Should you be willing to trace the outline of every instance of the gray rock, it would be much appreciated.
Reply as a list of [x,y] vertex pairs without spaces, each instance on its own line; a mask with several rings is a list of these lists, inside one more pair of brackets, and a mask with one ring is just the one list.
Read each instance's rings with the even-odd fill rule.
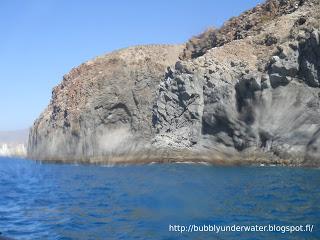
[[[79,66],[66,75],[62,83],[54,89],[51,102],[48,107],[35,122],[29,136],[28,153],[29,157],[37,159],[83,161],[93,161],[94,158],[104,156],[105,160],[109,157],[138,152],[140,148],[147,149],[154,134],[152,126],[152,108],[160,79],[164,78],[167,67],[174,65],[183,46],[157,45],[139,46],[117,51],[95,59]],[[169,114],[166,105],[159,103],[158,108],[163,117]],[[163,99],[170,101],[177,100],[174,94],[162,95]]]
[[311,34],[310,38],[306,39],[306,41],[300,43],[299,48],[300,55],[299,60],[300,65],[299,74],[309,86],[314,87],[319,87],[320,67],[320,53],[319,34],[319,30],[314,30]]
[[[200,63],[204,68],[200,67],[192,74],[183,73],[179,70],[174,71],[174,80],[183,86],[179,91],[183,95],[188,88],[187,100],[192,99],[191,95],[200,97],[194,100],[195,106],[183,104],[184,98],[172,108],[181,110],[181,114],[176,121],[180,124],[177,126],[168,121],[171,128],[170,133],[166,133],[167,127],[163,125],[164,121],[155,122],[160,134],[156,136],[156,142],[162,146],[167,146],[183,149],[187,147],[194,149],[210,149],[214,151],[252,155],[253,154],[268,154],[268,160],[281,159],[297,165],[302,164],[318,164],[320,152],[317,147],[320,134],[314,134],[320,127],[318,120],[320,118],[318,90],[303,84],[307,72],[301,72],[301,56],[305,56],[306,49],[299,44],[291,43],[299,48],[286,48],[285,53],[282,57],[276,56],[271,56],[268,74],[250,70],[248,74],[241,75],[244,69],[240,70],[240,66],[233,64],[226,68],[218,62],[208,64]],[[206,68],[213,69],[210,74],[206,74]],[[196,60],[192,63],[185,62],[186,65],[198,64]],[[190,117],[190,113],[194,113],[195,117]],[[169,112],[166,118],[171,119]],[[206,53],[204,60],[208,58]],[[319,60],[317,56],[314,62]],[[161,103],[158,98],[157,104]],[[170,87],[166,90],[171,91]]]
[[[320,165],[319,134],[320,105],[319,90],[320,57],[319,32],[317,25],[319,1],[308,0],[297,8],[293,4],[300,4],[299,0],[291,0],[282,5],[277,0],[271,1],[229,22],[220,30],[214,30],[187,43],[182,60],[176,61],[181,47],[177,46],[169,46],[137,47],[124,50],[90,61],[74,69],[64,77],[63,82],[53,90],[53,97],[49,106],[34,124],[30,134],[28,152],[30,157],[41,159],[76,160],[91,161],[97,158],[104,161],[120,156],[131,156],[138,152],[152,152],[152,158],[159,153],[159,158],[179,159],[190,158],[212,160],[221,155],[227,160],[236,159],[245,159],[251,162],[258,162],[260,157],[264,162],[300,165]],[[299,18],[307,13],[311,15],[303,25],[295,24]],[[263,41],[268,34],[278,39],[267,44]],[[259,20],[266,16],[272,16],[267,25]],[[284,23],[278,32],[279,20]]]
[[316,163],[319,161],[320,157],[320,129],[318,129],[313,135],[306,147],[305,164],[310,165],[310,166],[317,165]]
[[283,75],[281,75],[277,73],[273,73],[271,74],[270,75],[270,82],[272,87],[275,88],[279,86],[284,86],[286,85],[292,80],[291,77]]

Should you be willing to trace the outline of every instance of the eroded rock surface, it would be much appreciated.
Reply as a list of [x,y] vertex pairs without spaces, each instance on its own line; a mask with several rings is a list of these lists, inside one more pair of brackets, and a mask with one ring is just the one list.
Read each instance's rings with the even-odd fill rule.
[[128,152],[137,151],[140,146],[146,147],[150,143],[150,139],[153,135],[152,124],[152,111],[157,87],[164,74],[167,67],[175,63],[181,50],[182,46],[160,45],[152,45],[148,46],[139,46],[117,51],[87,62],[74,69],[64,77],[62,83],[53,89],[51,103],[34,124],[29,137],[29,146],[28,153],[30,157],[39,159],[60,160],[86,160],[96,157],[114,154],[124,154]]
[[[304,6],[298,7],[291,12],[281,15],[253,37],[248,37],[226,43],[222,46],[209,49],[202,56],[191,59],[187,59],[177,63],[169,76],[161,83],[154,115],[157,134],[155,141],[156,145],[177,149],[186,148],[201,153],[214,154],[218,152],[222,152],[245,158],[264,158],[268,161],[278,163],[284,161],[295,164],[319,164],[320,152],[317,146],[320,127],[319,116],[319,69],[320,63],[319,26],[313,22],[319,18],[319,3],[305,1]],[[277,41],[272,44],[265,44],[265,36],[274,35]],[[302,24],[298,24],[302,16],[308,16]],[[281,31],[276,30],[281,25]]]
[[196,38],[191,39],[184,48],[180,46],[153,46],[137,47],[119,51],[88,62],[73,70],[65,76],[63,82],[53,90],[53,98],[48,108],[35,123],[30,135],[29,144],[29,155],[41,159],[88,160],[96,158],[106,161],[120,155],[132,155],[136,152],[146,152],[173,160],[180,156],[179,160],[188,159],[204,159],[211,162],[219,156],[223,156],[225,161],[236,159],[262,163],[278,163],[300,165],[320,165],[320,121],[320,84],[319,80],[320,68],[320,10],[319,1],[311,0],[269,0],[237,18],[230,19],[221,29],[208,31]]

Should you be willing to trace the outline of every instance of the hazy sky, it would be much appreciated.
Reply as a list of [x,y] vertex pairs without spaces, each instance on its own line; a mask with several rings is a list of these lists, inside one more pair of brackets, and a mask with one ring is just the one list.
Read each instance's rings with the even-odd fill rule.
[[89,0],[85,1],[77,0],[0,0],[0,7],[0,123],[0,130],[10,130],[28,128],[48,104],[51,96],[52,88],[60,82],[63,76],[72,68],[94,57],[116,49],[138,44],[159,43],[182,43],[192,36],[197,34],[211,26],[220,26],[224,21],[233,16],[237,16],[241,12],[254,6],[263,0],[225,0],[221,1],[207,0],[123,0],[109,1]]

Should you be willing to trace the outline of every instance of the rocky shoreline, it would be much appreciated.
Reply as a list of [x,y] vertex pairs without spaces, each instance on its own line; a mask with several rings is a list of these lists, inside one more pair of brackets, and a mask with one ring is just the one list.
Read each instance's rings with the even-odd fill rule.
[[79,66],[63,77],[62,83],[53,89],[52,99],[48,107],[35,122],[30,132],[28,147],[28,158],[51,161],[98,163],[131,163],[197,161],[221,164],[252,164],[302,166],[320,166],[320,160],[320,88],[320,2],[313,0],[267,0],[266,2],[228,21],[219,29],[211,29],[196,37],[192,38],[184,45],[160,45],[138,46],[120,50],[94,59]]
[[69,158],[71,159],[66,158],[62,159],[60,158],[32,159],[43,163],[66,164],[88,164],[108,166],[117,166],[134,165],[157,164],[185,163],[188,164],[201,164],[213,166],[258,166],[262,167],[275,166],[296,167],[313,168],[319,168],[320,166],[318,163],[312,164],[307,164],[302,161],[304,160],[276,158],[271,154],[260,154],[262,153],[248,155],[242,154],[235,156],[223,154],[217,155],[201,155],[190,152],[186,152],[183,154],[176,154],[161,152],[154,154],[144,152],[142,153],[128,154],[120,156],[113,155],[88,158],[79,159]]

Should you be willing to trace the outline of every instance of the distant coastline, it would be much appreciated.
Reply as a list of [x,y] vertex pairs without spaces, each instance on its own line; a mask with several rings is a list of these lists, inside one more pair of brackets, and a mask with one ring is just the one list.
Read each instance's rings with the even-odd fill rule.
[[9,157],[18,157],[22,158],[27,156],[27,148],[26,144],[21,143],[19,144],[14,144],[0,143],[0,156]]
[[5,157],[16,157],[23,158],[27,156],[27,148],[28,136],[29,132],[27,128],[22,130],[10,131],[0,131],[0,156]]

